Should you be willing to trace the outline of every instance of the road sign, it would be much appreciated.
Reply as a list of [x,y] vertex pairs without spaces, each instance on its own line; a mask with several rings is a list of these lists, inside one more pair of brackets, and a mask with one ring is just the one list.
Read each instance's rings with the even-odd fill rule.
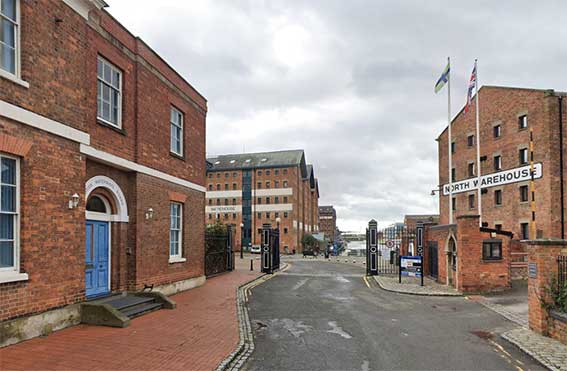
[[386,242],[386,246],[389,248],[394,248],[395,246],[395,242],[393,240],[389,240]]

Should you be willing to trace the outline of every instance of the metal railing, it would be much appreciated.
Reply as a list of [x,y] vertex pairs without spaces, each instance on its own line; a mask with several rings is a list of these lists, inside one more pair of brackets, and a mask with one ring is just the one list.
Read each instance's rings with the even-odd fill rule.
[[558,269],[558,283],[559,289],[564,288],[567,283],[567,256],[559,256],[557,257]]

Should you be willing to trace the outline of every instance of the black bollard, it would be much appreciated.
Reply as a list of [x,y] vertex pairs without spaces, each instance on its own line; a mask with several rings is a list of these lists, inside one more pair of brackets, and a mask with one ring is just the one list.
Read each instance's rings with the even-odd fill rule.
[[250,262],[250,271],[253,271],[253,259],[251,259]]

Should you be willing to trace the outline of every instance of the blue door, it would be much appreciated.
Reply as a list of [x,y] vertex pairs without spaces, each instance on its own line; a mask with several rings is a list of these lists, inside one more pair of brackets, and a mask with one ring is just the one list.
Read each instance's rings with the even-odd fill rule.
[[86,223],[86,264],[85,268],[86,296],[90,297],[102,295],[109,293],[109,230],[109,226],[108,222],[93,221],[87,220]]

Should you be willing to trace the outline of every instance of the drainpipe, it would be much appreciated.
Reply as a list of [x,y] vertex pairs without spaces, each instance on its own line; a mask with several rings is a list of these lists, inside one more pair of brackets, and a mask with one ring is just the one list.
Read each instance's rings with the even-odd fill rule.
[[560,170],[560,186],[561,208],[561,238],[565,240],[565,215],[564,184],[564,171],[563,148],[563,98],[561,95],[558,97],[559,107],[559,138]]

